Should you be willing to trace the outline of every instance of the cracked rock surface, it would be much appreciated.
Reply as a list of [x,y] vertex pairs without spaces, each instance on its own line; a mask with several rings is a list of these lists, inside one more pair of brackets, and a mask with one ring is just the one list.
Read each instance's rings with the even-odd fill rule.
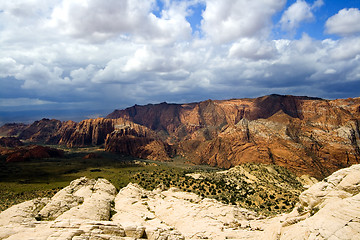
[[301,194],[300,201],[291,213],[279,215],[271,218],[263,218],[254,212],[235,206],[223,204],[212,199],[202,198],[195,194],[184,192],[174,188],[166,190],[156,189],[152,191],[144,190],[136,184],[130,184],[118,193],[113,185],[105,179],[88,179],[84,177],[71,182],[69,186],[60,191],[50,199],[36,199],[16,205],[0,213],[0,239],[65,240],[69,239],[78,240],[103,239],[111,240],[152,239],[174,240],[179,239],[310,239],[360,239],[360,165],[354,165],[348,168],[339,170],[320,182],[315,184]]

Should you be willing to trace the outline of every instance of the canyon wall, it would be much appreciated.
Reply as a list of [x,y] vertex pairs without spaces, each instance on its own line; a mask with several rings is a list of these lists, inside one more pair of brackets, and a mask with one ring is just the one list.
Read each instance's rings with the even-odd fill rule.
[[70,147],[79,147],[93,145],[103,145],[107,151],[117,152],[143,158],[158,160],[169,160],[172,156],[179,155],[196,164],[208,164],[219,167],[228,168],[247,162],[270,163],[284,166],[298,174],[309,174],[318,178],[322,178],[339,169],[360,162],[360,98],[355,98],[331,100],[298,96],[269,95],[257,98],[232,99],[228,100],[209,100],[197,103],[181,104],[172,104],[164,103],[141,106],[137,105],[123,110],[115,110],[105,118],[89,119],[76,123],[71,121],[65,122],[54,120],[44,119],[33,123],[20,132],[19,137],[23,140],[53,144],[64,144]]

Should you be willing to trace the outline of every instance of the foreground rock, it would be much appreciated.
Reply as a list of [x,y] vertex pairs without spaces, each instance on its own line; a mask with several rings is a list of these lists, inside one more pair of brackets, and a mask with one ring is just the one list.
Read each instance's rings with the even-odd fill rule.
[[304,239],[304,237],[311,239],[360,239],[360,165],[356,165],[336,172],[321,182],[314,185],[300,195],[300,202],[295,210],[285,218],[283,223],[281,224],[280,231],[277,232],[281,239]]
[[59,240],[64,239],[110,239],[114,240],[123,239],[134,239],[146,237],[148,239],[183,239],[180,233],[169,228],[165,229],[157,228],[147,229],[141,225],[135,225],[135,222],[131,225],[122,226],[121,222],[111,221],[116,193],[115,187],[105,179],[92,180],[85,178],[82,178],[72,181],[69,186],[60,191],[50,199],[44,198],[25,202],[14,206],[0,213],[0,239],[55,239]]
[[104,179],[92,180],[85,178],[77,179],[50,199],[37,199],[16,205],[0,213],[0,239],[72,239],[76,240],[85,239],[182,239],[312,239],[360,239],[360,177],[360,164],[337,171],[323,181],[315,184],[301,194],[300,201],[292,212],[271,218],[264,218],[251,211],[234,206],[222,204],[214,200],[202,198],[192,193],[182,192],[174,188],[167,190],[157,189],[153,191],[147,191],[134,184],[130,184],[117,193],[113,185]]

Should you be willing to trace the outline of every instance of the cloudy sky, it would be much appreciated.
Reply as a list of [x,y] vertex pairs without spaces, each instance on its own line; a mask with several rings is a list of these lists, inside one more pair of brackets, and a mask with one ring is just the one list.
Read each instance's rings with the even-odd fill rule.
[[360,96],[360,0],[200,0],[0,0],[0,123],[7,121],[26,121],[42,117],[56,117],[64,120],[94,117],[136,104],[167,102],[179,103],[199,101],[209,99],[223,99],[261,96],[272,93],[316,96],[330,99]]

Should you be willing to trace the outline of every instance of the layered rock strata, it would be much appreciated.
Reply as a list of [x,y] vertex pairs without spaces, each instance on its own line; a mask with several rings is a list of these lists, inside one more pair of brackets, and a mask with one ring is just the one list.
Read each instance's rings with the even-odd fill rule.
[[112,119],[123,118],[145,126],[161,134],[163,140],[171,144],[178,154],[183,156],[196,164],[207,164],[227,168],[247,162],[269,163],[287,167],[299,175],[309,174],[320,179],[341,168],[349,166],[360,162],[360,98],[331,100],[305,97],[271,95],[253,99],[238,99],[214,101],[210,100],[198,103],[184,104],[162,104],[131,107],[123,110],[117,110],[107,116]]
[[[228,168],[247,162],[274,164],[286,167],[299,175],[307,174],[320,179],[341,168],[360,163],[360,98],[329,100],[307,97],[272,95],[263,97],[225,100],[209,100],[197,103],[181,104],[169,104],[165,103],[140,106],[136,105],[127,109],[114,111],[105,118],[89,119],[76,123],[45,119],[33,123],[21,131],[19,137],[24,140],[37,141],[54,144],[63,144],[73,147],[96,145],[104,145],[106,150],[154,160],[168,160],[176,154],[184,157],[194,164],[207,164],[224,168]],[[9,131],[8,125],[5,131]]]

